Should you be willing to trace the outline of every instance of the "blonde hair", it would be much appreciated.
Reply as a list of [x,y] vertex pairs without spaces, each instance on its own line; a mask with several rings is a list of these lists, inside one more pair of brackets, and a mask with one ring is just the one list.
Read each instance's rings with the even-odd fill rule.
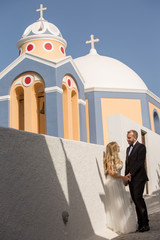
[[120,161],[118,154],[118,149],[119,147],[117,143],[115,142],[111,142],[106,146],[106,150],[103,163],[104,163],[104,173],[107,174],[108,174],[108,165],[109,163],[111,167],[112,165],[112,171],[116,171],[115,172],[117,171],[116,164],[117,161]]

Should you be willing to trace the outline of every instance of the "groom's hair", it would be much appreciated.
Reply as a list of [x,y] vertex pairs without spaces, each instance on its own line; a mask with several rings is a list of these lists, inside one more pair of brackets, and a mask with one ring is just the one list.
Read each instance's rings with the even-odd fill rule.
[[138,132],[134,130],[131,130],[127,132],[127,135],[131,133],[133,133],[133,135],[137,140],[138,138]]

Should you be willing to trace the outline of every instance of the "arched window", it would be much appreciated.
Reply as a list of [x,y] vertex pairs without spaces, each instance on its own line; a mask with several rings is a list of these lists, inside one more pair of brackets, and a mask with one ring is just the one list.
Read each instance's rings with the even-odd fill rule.
[[153,114],[154,124],[154,128],[156,133],[159,134],[160,134],[160,125],[159,116],[156,110],[154,110]]
[[79,131],[78,125],[79,127],[79,112],[78,99],[78,95],[77,91],[73,90],[72,89],[71,96],[71,101],[72,115],[73,135],[73,139],[75,140],[79,140],[79,133],[78,129]]
[[76,84],[74,80],[70,75],[66,75],[63,79],[62,87],[63,91],[63,113],[64,131],[64,138],[75,140],[80,140],[79,118],[79,113],[78,94],[78,90]]
[[18,107],[18,120],[19,128],[20,130],[24,130],[24,91],[22,87],[20,87],[15,90],[16,92]]
[[64,130],[64,138],[69,139],[69,120],[68,111],[69,113],[68,107],[69,103],[68,102],[68,92],[67,87],[64,83],[62,86],[63,92],[63,114]]
[[10,95],[11,101],[11,113],[10,115],[12,116],[11,121],[11,127],[13,127],[20,130],[24,130],[24,91],[23,87],[19,86],[16,86],[11,92],[11,97]]
[[36,133],[40,133],[45,134],[46,132],[46,121],[45,100],[44,83],[42,78],[37,74],[32,72],[28,72],[23,74],[14,81],[11,87],[10,96],[10,127],[18,129],[28,131]]
[[36,114],[35,116],[37,127],[37,132],[41,134],[45,134],[46,132],[46,112],[45,97],[44,86],[43,84],[39,82],[40,83],[35,83],[34,85],[35,97],[36,103],[35,110],[36,108],[35,113]]

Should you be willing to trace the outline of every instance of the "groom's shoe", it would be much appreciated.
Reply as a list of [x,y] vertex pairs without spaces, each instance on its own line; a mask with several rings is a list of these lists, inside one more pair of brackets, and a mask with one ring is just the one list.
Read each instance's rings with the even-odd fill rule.
[[150,230],[150,229],[149,225],[144,225],[143,227],[139,229],[139,232],[145,232]]
[[136,232],[139,232],[142,227],[138,226],[136,230]]

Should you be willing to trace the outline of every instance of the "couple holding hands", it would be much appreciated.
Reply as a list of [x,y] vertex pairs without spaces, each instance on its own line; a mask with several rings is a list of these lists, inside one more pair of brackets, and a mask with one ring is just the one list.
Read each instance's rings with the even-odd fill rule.
[[[106,147],[106,151],[104,159],[105,187],[106,199],[106,213],[107,227],[118,233],[127,233],[136,231],[141,232],[149,231],[150,230],[147,210],[143,195],[145,184],[148,179],[145,168],[146,148],[145,146],[137,141],[138,134],[135,130],[131,130],[127,132],[127,139],[129,146],[127,149],[126,153],[125,172],[125,176],[122,176],[120,172],[123,166],[123,162],[119,158],[118,154],[120,150],[120,148],[116,142],[110,142]],[[130,193],[132,201],[129,196],[125,189],[125,185],[129,185]],[[137,218],[138,226],[136,229],[136,215],[137,213]],[[133,207],[132,200],[134,203],[136,211],[135,215],[134,205]]]

